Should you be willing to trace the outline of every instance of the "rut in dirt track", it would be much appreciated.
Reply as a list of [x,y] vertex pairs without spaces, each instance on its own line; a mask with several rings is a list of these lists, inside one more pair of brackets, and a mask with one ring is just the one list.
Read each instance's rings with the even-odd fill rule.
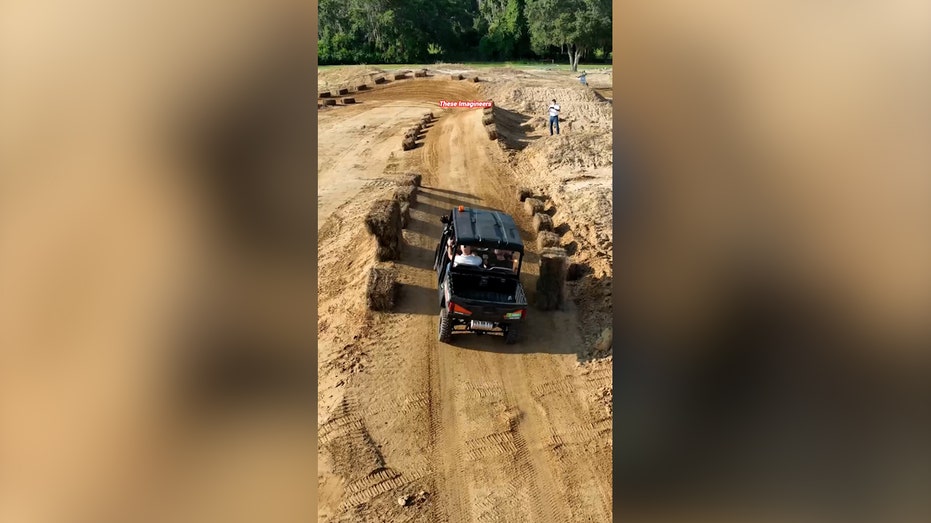
[[[610,436],[610,419],[592,420],[570,377],[576,349],[581,342],[570,314],[530,313],[523,341],[517,348],[506,346],[498,336],[465,336],[454,338],[453,346],[436,342],[436,314],[424,318],[421,338],[428,344],[424,348],[431,356],[432,458],[436,473],[439,516],[452,521],[605,521],[610,519],[610,470],[597,464],[610,460],[610,456],[573,452],[567,442],[580,443]],[[432,211],[424,218],[436,221],[454,203],[506,210],[525,223],[509,200],[512,194],[495,145],[483,134],[480,111],[455,112],[439,120],[426,139],[424,161],[430,186],[421,191],[422,208]],[[420,267],[431,268],[436,235],[418,235],[413,230],[409,247],[417,247]],[[436,293],[424,294],[425,306],[438,310]],[[536,269],[530,262],[525,283],[531,291]],[[581,499],[581,490],[588,492],[589,499]]]

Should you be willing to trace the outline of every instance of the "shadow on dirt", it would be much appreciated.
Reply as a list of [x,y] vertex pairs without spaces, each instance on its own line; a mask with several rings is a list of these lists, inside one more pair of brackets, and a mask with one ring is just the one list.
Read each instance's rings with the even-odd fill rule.
[[476,197],[466,196],[456,198],[422,191],[420,195],[420,201],[428,200],[436,204],[435,208],[440,208],[443,210],[436,216],[446,215],[453,209],[461,205],[478,209],[491,209],[480,204],[481,199]]
[[560,328],[556,317],[554,313],[538,311],[530,307],[527,313],[527,318],[521,326],[521,333],[518,343],[511,345],[507,345],[502,336],[493,334],[455,334],[449,344],[441,344],[440,350],[469,350],[508,354],[576,354],[578,348],[562,343],[554,342],[552,333]]
[[473,198],[477,200],[477,201],[481,201],[481,198],[476,197],[468,193],[432,187],[424,185],[420,188],[428,192],[439,193],[444,193],[459,197],[466,198]]
[[540,137],[531,137],[529,134],[533,129],[529,116],[497,106],[495,109],[495,122],[497,126],[499,137],[509,149],[521,150]]
[[402,284],[400,288],[398,304],[393,312],[397,314],[438,315],[439,309],[438,294],[437,290],[409,284]]
[[433,267],[435,251],[426,249],[421,247],[409,244],[405,244],[402,249],[401,257],[396,263],[414,268],[433,271]]

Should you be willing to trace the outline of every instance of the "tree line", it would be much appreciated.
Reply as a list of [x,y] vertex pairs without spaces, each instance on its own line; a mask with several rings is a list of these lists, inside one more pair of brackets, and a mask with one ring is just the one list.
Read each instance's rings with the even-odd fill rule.
[[344,64],[411,63],[538,60],[568,60],[573,72],[582,58],[608,61],[611,51],[611,0],[318,0],[318,62],[322,65]]

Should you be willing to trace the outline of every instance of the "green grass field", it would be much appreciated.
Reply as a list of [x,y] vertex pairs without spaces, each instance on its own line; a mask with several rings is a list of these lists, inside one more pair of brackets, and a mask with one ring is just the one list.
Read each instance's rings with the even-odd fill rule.
[[[528,69],[545,69],[567,71],[571,70],[570,64],[558,62],[551,64],[536,62],[467,62],[465,63],[447,64],[443,63],[439,64],[364,64],[370,66],[388,70],[397,69],[410,69],[443,67],[449,65],[461,65],[468,68],[480,69],[484,68],[505,67]],[[610,63],[591,63],[587,64],[579,64],[578,69],[581,71],[589,69],[599,69],[611,67]],[[351,65],[318,65],[318,70],[324,70],[342,67],[354,67]]]

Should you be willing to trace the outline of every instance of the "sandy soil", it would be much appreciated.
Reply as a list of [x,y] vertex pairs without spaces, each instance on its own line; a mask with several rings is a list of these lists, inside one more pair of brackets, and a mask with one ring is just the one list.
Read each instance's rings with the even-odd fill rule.
[[[610,105],[565,75],[499,70],[483,72],[480,84],[453,81],[441,76],[396,81],[353,95],[361,103],[320,110],[319,291],[319,520],[328,522],[473,521],[599,522],[611,520],[611,354],[593,351],[594,341],[610,323]],[[528,249],[522,282],[533,300],[538,258],[529,223],[514,196],[517,185],[531,185],[546,196],[574,261],[584,262],[590,269],[580,281],[570,283],[574,303],[562,312],[531,311],[524,340],[510,347],[497,337],[460,336],[450,345],[437,342],[436,278],[432,259],[440,229],[439,216],[457,204],[502,209],[516,216]],[[374,262],[374,242],[362,225],[362,217],[372,200],[390,195],[401,172],[420,171],[424,177],[398,264],[402,282],[401,301],[391,314],[371,313],[364,307],[365,275]],[[550,140],[541,127],[524,127],[553,96],[586,122]],[[436,108],[438,99],[490,99],[499,106],[501,141],[490,141],[483,131],[481,110]],[[439,115],[415,150],[400,151],[402,133],[428,109]],[[321,72],[321,82],[343,81],[348,74],[337,69]],[[523,83],[529,94],[514,92]],[[409,495],[406,507],[397,500]],[[591,134],[607,135],[607,142]]]

